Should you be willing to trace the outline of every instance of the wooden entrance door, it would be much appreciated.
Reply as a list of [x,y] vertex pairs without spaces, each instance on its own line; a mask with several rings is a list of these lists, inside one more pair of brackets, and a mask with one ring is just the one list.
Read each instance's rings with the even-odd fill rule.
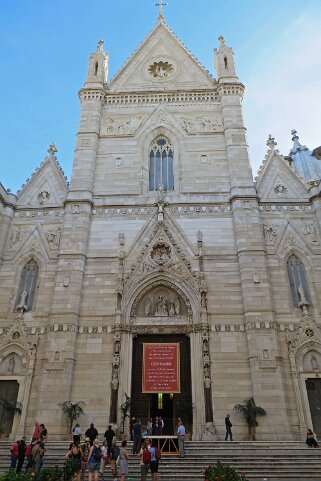
[[[189,336],[181,335],[138,335],[133,341],[132,383],[131,398],[131,417],[137,417],[141,419],[143,425],[145,426],[149,418],[161,415],[164,421],[164,434],[175,434],[177,417],[181,417],[185,424],[192,426],[192,403],[191,380],[190,341]],[[150,394],[142,393],[142,376],[143,354],[143,343],[180,343],[180,369],[181,391],[179,394],[163,394],[161,402],[157,394]]]
[[[16,402],[18,397],[19,385],[17,381],[0,381],[0,399],[6,401],[12,402]],[[0,405],[0,429],[2,433],[8,435],[11,433],[13,422],[14,416],[14,412],[8,412],[3,405]]]
[[316,433],[319,438],[321,437],[321,379],[312,378],[314,379],[306,379],[306,385],[309,403],[312,420],[313,425],[314,426],[310,428]]

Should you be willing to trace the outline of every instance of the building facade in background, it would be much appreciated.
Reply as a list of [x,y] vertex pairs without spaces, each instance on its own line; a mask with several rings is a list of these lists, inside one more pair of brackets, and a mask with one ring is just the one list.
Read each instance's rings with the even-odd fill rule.
[[[241,106],[244,89],[236,74],[233,53],[221,36],[214,56],[217,80],[212,77],[161,20],[112,80],[108,81],[108,57],[101,42],[90,57],[86,82],[80,91],[81,113],[71,181],[69,186],[57,162],[55,144],[49,147],[48,156],[16,196],[0,188],[0,397],[22,403],[22,412],[4,423],[12,436],[30,434],[35,420],[44,423],[53,439],[66,433],[65,421],[58,404],[65,401],[85,401],[86,417],[79,420],[83,427],[93,421],[101,433],[108,423],[121,425],[120,406],[128,395],[131,399],[131,416],[139,416],[143,421],[162,414],[165,433],[173,433],[177,417],[182,417],[195,439],[223,439],[225,432],[224,417],[230,411],[238,440],[246,438],[247,428],[232,407],[251,397],[268,412],[257,427],[257,439],[303,439],[308,426],[321,435],[321,349],[320,308],[321,268],[320,195],[321,164],[319,148],[313,153],[300,144],[296,131],[292,132],[294,145],[288,157],[280,154],[272,137],[267,140],[268,150],[256,183],[252,178]],[[172,352],[176,358],[172,374],[164,372]],[[163,382],[170,374],[175,378],[172,384]],[[155,368],[145,380],[147,366]]]

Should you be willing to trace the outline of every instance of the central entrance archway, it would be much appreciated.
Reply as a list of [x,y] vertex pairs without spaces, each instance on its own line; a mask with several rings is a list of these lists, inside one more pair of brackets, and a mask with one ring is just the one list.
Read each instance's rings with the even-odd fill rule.
[[[161,416],[164,422],[163,434],[175,434],[177,418],[180,417],[189,430],[192,426],[192,402],[191,369],[190,340],[187,335],[173,334],[151,334],[149,335],[138,335],[133,340],[132,376],[131,403],[131,417],[136,417],[140,418],[144,427],[146,426],[149,419]],[[142,392],[143,343],[180,343],[180,393],[156,393],[150,394]]]

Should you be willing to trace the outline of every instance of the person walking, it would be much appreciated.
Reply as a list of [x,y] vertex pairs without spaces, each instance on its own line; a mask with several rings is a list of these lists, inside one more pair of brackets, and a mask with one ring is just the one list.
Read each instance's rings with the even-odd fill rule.
[[146,440],[143,444],[142,442],[141,448],[137,456],[140,460],[141,480],[142,481],[146,481],[147,475],[150,468],[151,457],[151,453],[149,449],[149,444]]
[[152,435],[152,419],[149,419],[147,423],[146,430],[147,431],[147,435],[150,436]]
[[102,454],[98,439],[93,440],[93,444],[90,449],[89,456],[89,463],[88,461],[89,472],[88,481],[92,481],[94,475],[94,481],[98,481],[99,473],[101,462]]
[[149,450],[151,454],[150,471],[151,471],[152,481],[158,481],[158,474],[159,462],[157,458],[156,451],[156,440],[153,440],[152,442],[152,446],[149,447]]
[[120,458],[119,463],[119,467],[120,481],[125,481],[125,479],[128,474],[128,455],[126,447],[127,447],[127,441],[123,439],[122,443],[122,447],[120,448],[120,452],[119,456]]
[[180,421],[178,425],[177,432],[178,443],[179,453],[179,458],[184,458],[185,454],[185,438],[186,432],[185,427],[182,421]]
[[159,416],[158,419],[158,433],[161,437],[163,434],[164,422],[161,416]]
[[25,456],[27,457],[27,461],[25,469],[26,473],[27,472],[30,470],[33,463],[32,450],[34,447],[34,443],[31,442],[27,447],[26,449]]
[[44,425],[45,424],[40,424],[40,432],[39,437],[43,444],[45,444],[47,441],[47,436],[48,432]]
[[81,481],[81,468],[82,454],[82,450],[79,444],[80,443],[73,443],[73,445],[71,449],[71,455],[70,459],[71,459],[73,463],[74,473],[75,478],[76,476],[77,481]]
[[31,452],[32,458],[32,462],[31,469],[32,473],[35,477],[38,473],[41,469],[43,462],[43,453],[42,444],[40,440],[39,440],[35,446],[33,448]]
[[90,440],[87,436],[87,438],[85,438],[85,441],[82,446],[82,451],[81,470],[81,481],[84,481],[85,477],[85,471],[87,467],[89,458],[89,454],[91,446],[90,445]]
[[116,436],[114,436],[112,441],[112,445],[110,457],[110,461],[112,473],[113,480],[116,481],[117,481],[117,460],[120,455],[120,450],[119,446],[117,446]]
[[73,440],[75,444],[79,444],[81,439],[82,434],[81,433],[80,425],[77,423],[74,428],[73,431]]
[[18,462],[16,471],[17,473],[21,473],[21,472],[24,462],[25,459],[27,446],[26,447],[25,437],[23,437],[20,441],[18,447]]
[[32,437],[32,442],[37,442],[39,440],[41,429],[40,425],[38,421],[35,421],[35,425],[34,430]]
[[230,437],[230,441],[233,441],[232,430],[232,424],[230,418],[230,414],[227,414],[225,420],[226,431],[225,440],[226,442],[228,439],[228,437]]
[[89,428],[86,430],[85,435],[87,437],[90,439],[90,445],[93,446],[94,440],[98,439],[98,432],[96,428],[95,428],[93,423],[91,423]]
[[133,454],[137,454],[139,452],[139,448],[140,448],[142,434],[141,433],[141,424],[140,419],[137,419],[136,423],[133,426]]
[[101,448],[102,456],[100,469],[99,473],[100,477],[100,480],[103,481],[105,468],[108,462],[107,447],[107,442],[105,439]]
[[115,435],[115,431],[112,428],[110,424],[105,432],[104,437],[106,439],[107,445],[107,453],[109,459],[110,457],[112,446],[112,441]]
[[13,443],[10,448],[11,457],[10,470],[15,470],[16,468],[19,452],[19,447],[20,441],[17,441]]

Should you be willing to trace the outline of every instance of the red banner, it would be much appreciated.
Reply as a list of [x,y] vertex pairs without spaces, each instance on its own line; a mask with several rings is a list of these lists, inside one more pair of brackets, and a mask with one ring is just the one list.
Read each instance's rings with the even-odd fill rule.
[[180,393],[180,356],[179,343],[171,343],[167,344],[163,343],[143,343],[143,363],[142,386],[142,393]]

